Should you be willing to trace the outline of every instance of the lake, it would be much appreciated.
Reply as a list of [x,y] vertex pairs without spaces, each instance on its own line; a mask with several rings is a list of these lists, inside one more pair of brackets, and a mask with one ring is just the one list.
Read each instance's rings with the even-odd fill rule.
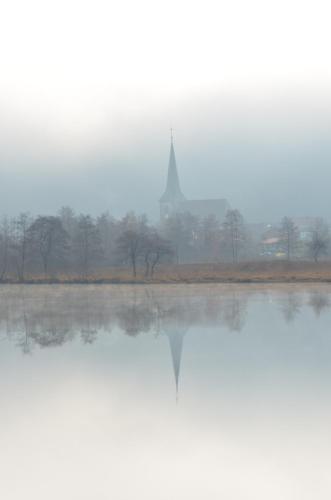
[[0,286],[0,389],[1,396],[0,427],[0,498],[6,500],[319,500],[331,498],[331,479],[329,467],[331,462],[331,286],[327,285],[182,285],[118,286],[62,285]]

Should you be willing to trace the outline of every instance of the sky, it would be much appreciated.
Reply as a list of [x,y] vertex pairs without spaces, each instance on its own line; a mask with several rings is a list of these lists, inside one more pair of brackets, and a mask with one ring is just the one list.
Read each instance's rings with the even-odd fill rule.
[[21,211],[46,214],[56,212],[62,205],[70,205],[78,212],[98,213],[108,210],[117,217],[131,209],[146,213],[153,219],[158,218],[158,201],[165,187],[171,126],[174,130],[175,147],[182,189],[187,198],[226,198],[232,207],[238,207],[249,222],[275,221],[284,216],[320,215],[330,219],[329,188],[331,181],[331,67],[329,60],[331,7],[327,1],[267,0],[197,1],[69,0],[12,0],[3,4],[0,22],[0,213],[16,214]]

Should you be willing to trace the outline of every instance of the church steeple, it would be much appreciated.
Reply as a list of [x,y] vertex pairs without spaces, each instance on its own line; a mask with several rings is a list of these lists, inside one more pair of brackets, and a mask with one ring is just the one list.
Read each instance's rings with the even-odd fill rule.
[[166,189],[160,200],[160,203],[167,203],[174,204],[179,203],[186,200],[181,190],[179,180],[174,149],[172,129],[171,130],[171,140],[169,161],[168,168],[168,172]]

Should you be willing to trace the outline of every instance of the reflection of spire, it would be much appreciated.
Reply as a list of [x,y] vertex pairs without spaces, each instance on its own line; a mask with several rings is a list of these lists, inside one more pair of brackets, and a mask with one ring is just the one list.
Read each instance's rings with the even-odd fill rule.
[[174,374],[175,378],[176,390],[176,400],[178,400],[178,392],[180,372],[182,352],[183,346],[183,339],[186,331],[180,330],[172,329],[169,331],[165,332],[168,338],[170,346]]

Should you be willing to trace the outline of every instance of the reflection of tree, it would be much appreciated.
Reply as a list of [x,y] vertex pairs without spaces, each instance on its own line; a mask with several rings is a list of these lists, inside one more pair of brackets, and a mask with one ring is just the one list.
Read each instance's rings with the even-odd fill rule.
[[222,309],[223,305],[221,304],[220,303],[220,298],[216,295],[210,295],[206,301],[205,306],[205,312],[206,316],[212,324],[218,324],[220,321],[222,314]]
[[84,344],[91,344],[96,340],[98,333],[98,329],[93,325],[93,320],[91,325],[91,316],[93,313],[93,307],[92,311],[88,294],[84,301],[84,313],[82,316],[82,321],[84,321],[84,324],[80,331],[81,339]]
[[0,331],[5,332],[7,337],[14,337],[18,346],[25,352],[30,352],[34,346],[47,347],[61,345],[79,335],[83,343],[90,344],[96,340],[100,331],[111,331],[115,324],[126,334],[133,336],[146,332],[162,333],[174,330],[186,331],[192,324],[198,324],[211,326],[224,323],[232,330],[239,330],[243,327],[246,315],[246,298],[239,294],[217,295],[211,291],[206,294],[165,292],[164,288],[140,288],[124,290],[114,287],[59,287],[43,286],[21,288],[19,292],[13,288],[5,294],[0,295]]
[[86,344],[90,344],[94,343],[97,338],[98,334],[98,330],[96,329],[82,329],[81,332],[81,338],[83,343]]
[[53,347],[60,346],[64,344],[73,338],[72,333],[68,329],[64,330],[59,329],[55,327],[48,329],[43,329],[39,331],[34,331],[30,334],[33,341],[41,347]]
[[315,291],[310,294],[309,304],[313,309],[316,316],[320,316],[321,313],[324,309],[328,309],[330,306],[330,302],[329,297],[327,293],[318,291]]
[[132,304],[127,306],[121,306],[116,313],[117,318],[119,327],[127,334],[131,336],[135,336],[142,332],[147,332],[151,329],[154,322],[153,311],[148,307],[143,304]]
[[240,332],[243,328],[245,324],[247,308],[246,301],[243,297],[234,293],[231,297],[227,298],[224,302],[224,314],[223,316],[224,322],[230,331],[235,331]]
[[26,354],[30,354],[32,349],[31,340],[29,333],[27,317],[27,314],[25,309],[24,296],[23,297],[23,320],[24,330],[23,334],[16,344],[20,347],[21,347],[23,353]]
[[[132,337],[144,332],[164,335],[168,332],[186,332],[193,325],[208,327],[226,326],[230,331],[241,331],[244,327],[247,315],[247,305],[254,294],[232,287],[209,287],[153,286],[149,287],[93,286],[32,286],[0,287],[0,338],[12,340],[25,353],[39,347],[59,346],[76,338],[87,344],[96,341],[99,335],[111,331],[115,326]],[[292,291],[281,295],[281,310],[286,322],[293,321],[302,306],[302,294]],[[310,293],[308,304],[318,315],[330,306],[330,291],[315,289]]]
[[300,312],[301,311],[302,303],[302,299],[298,294],[294,292],[289,292],[286,296],[283,303],[282,302],[281,308],[285,321],[288,323],[292,322]]

